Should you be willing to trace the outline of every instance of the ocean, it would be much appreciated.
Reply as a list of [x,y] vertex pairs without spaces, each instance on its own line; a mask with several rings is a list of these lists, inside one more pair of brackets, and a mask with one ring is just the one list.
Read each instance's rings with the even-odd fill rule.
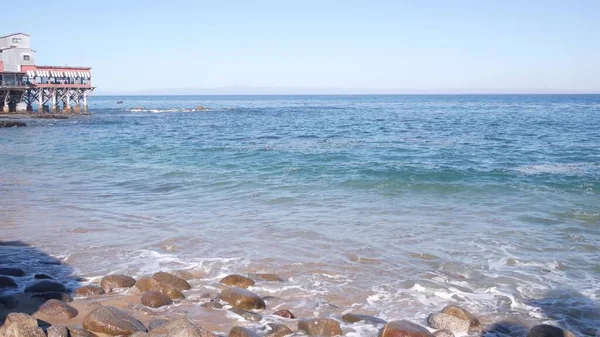
[[[546,322],[568,328],[580,335],[594,335],[600,324],[600,95],[351,95],[347,96],[161,96],[90,97],[90,115],[62,120],[27,119],[28,127],[0,129],[0,230],[2,242],[17,241],[70,267],[56,278],[82,277],[92,281],[113,272],[138,276],[161,270],[193,268],[205,274],[199,285],[208,292],[217,290],[219,278],[231,273],[273,272],[285,278],[286,283],[257,285],[253,291],[283,299],[280,305],[305,316],[335,316],[351,311],[375,315],[384,319],[407,319],[423,325],[428,315],[454,302],[468,309],[486,323],[507,322],[517,330]],[[376,336],[377,328],[367,325],[343,325],[348,336]],[[5,263],[33,265],[35,258],[5,254]],[[189,308],[188,313],[202,318],[204,308]]]

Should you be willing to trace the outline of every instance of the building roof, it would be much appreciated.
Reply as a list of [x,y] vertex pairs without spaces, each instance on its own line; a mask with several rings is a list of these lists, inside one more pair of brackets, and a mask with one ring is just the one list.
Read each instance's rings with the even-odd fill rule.
[[7,34],[9,35],[0,36],[0,39],[12,36],[19,35],[23,35],[30,36],[30,35],[25,33],[17,32],[18,33]]
[[69,69],[78,70],[76,69],[83,70],[90,70],[93,68],[89,67],[70,66],[52,66],[40,65],[36,65],[34,66],[38,69]]

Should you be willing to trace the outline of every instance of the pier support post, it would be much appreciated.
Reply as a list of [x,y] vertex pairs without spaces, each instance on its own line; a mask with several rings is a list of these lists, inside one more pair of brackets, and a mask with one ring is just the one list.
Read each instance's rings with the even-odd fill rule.
[[71,113],[72,109],[71,111],[70,101],[70,97],[68,94],[66,98],[66,103],[64,107],[64,111],[67,113]]
[[84,113],[88,113],[87,95],[87,92],[85,92],[83,96],[83,102],[84,106],[83,107],[83,111]]
[[56,95],[56,90],[53,90],[52,93],[52,109],[51,109],[53,113],[59,112],[58,111]]
[[9,113],[9,106],[7,102],[5,102],[3,106],[3,113]]
[[38,98],[38,112],[40,113],[44,113],[43,104],[43,90],[40,89],[39,91]]
[[80,112],[81,114],[81,106],[80,104],[76,104],[75,107],[75,113],[79,114]]

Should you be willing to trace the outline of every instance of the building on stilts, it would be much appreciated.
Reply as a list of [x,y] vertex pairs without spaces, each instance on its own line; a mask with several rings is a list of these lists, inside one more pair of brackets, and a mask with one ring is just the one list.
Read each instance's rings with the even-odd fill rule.
[[42,66],[36,64],[36,53],[31,47],[30,36],[22,32],[0,37],[0,112],[6,113],[27,111],[31,112],[74,113],[88,113],[88,95],[95,89],[92,85],[90,67],[57,66]]

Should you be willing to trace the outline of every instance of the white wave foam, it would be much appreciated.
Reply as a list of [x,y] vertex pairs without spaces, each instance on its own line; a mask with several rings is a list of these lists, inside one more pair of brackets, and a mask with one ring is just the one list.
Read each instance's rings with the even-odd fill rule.
[[540,164],[521,167],[516,168],[516,170],[524,174],[532,175],[539,174],[571,174],[582,173],[587,171],[594,167],[594,165],[587,163],[574,163],[570,164]]

